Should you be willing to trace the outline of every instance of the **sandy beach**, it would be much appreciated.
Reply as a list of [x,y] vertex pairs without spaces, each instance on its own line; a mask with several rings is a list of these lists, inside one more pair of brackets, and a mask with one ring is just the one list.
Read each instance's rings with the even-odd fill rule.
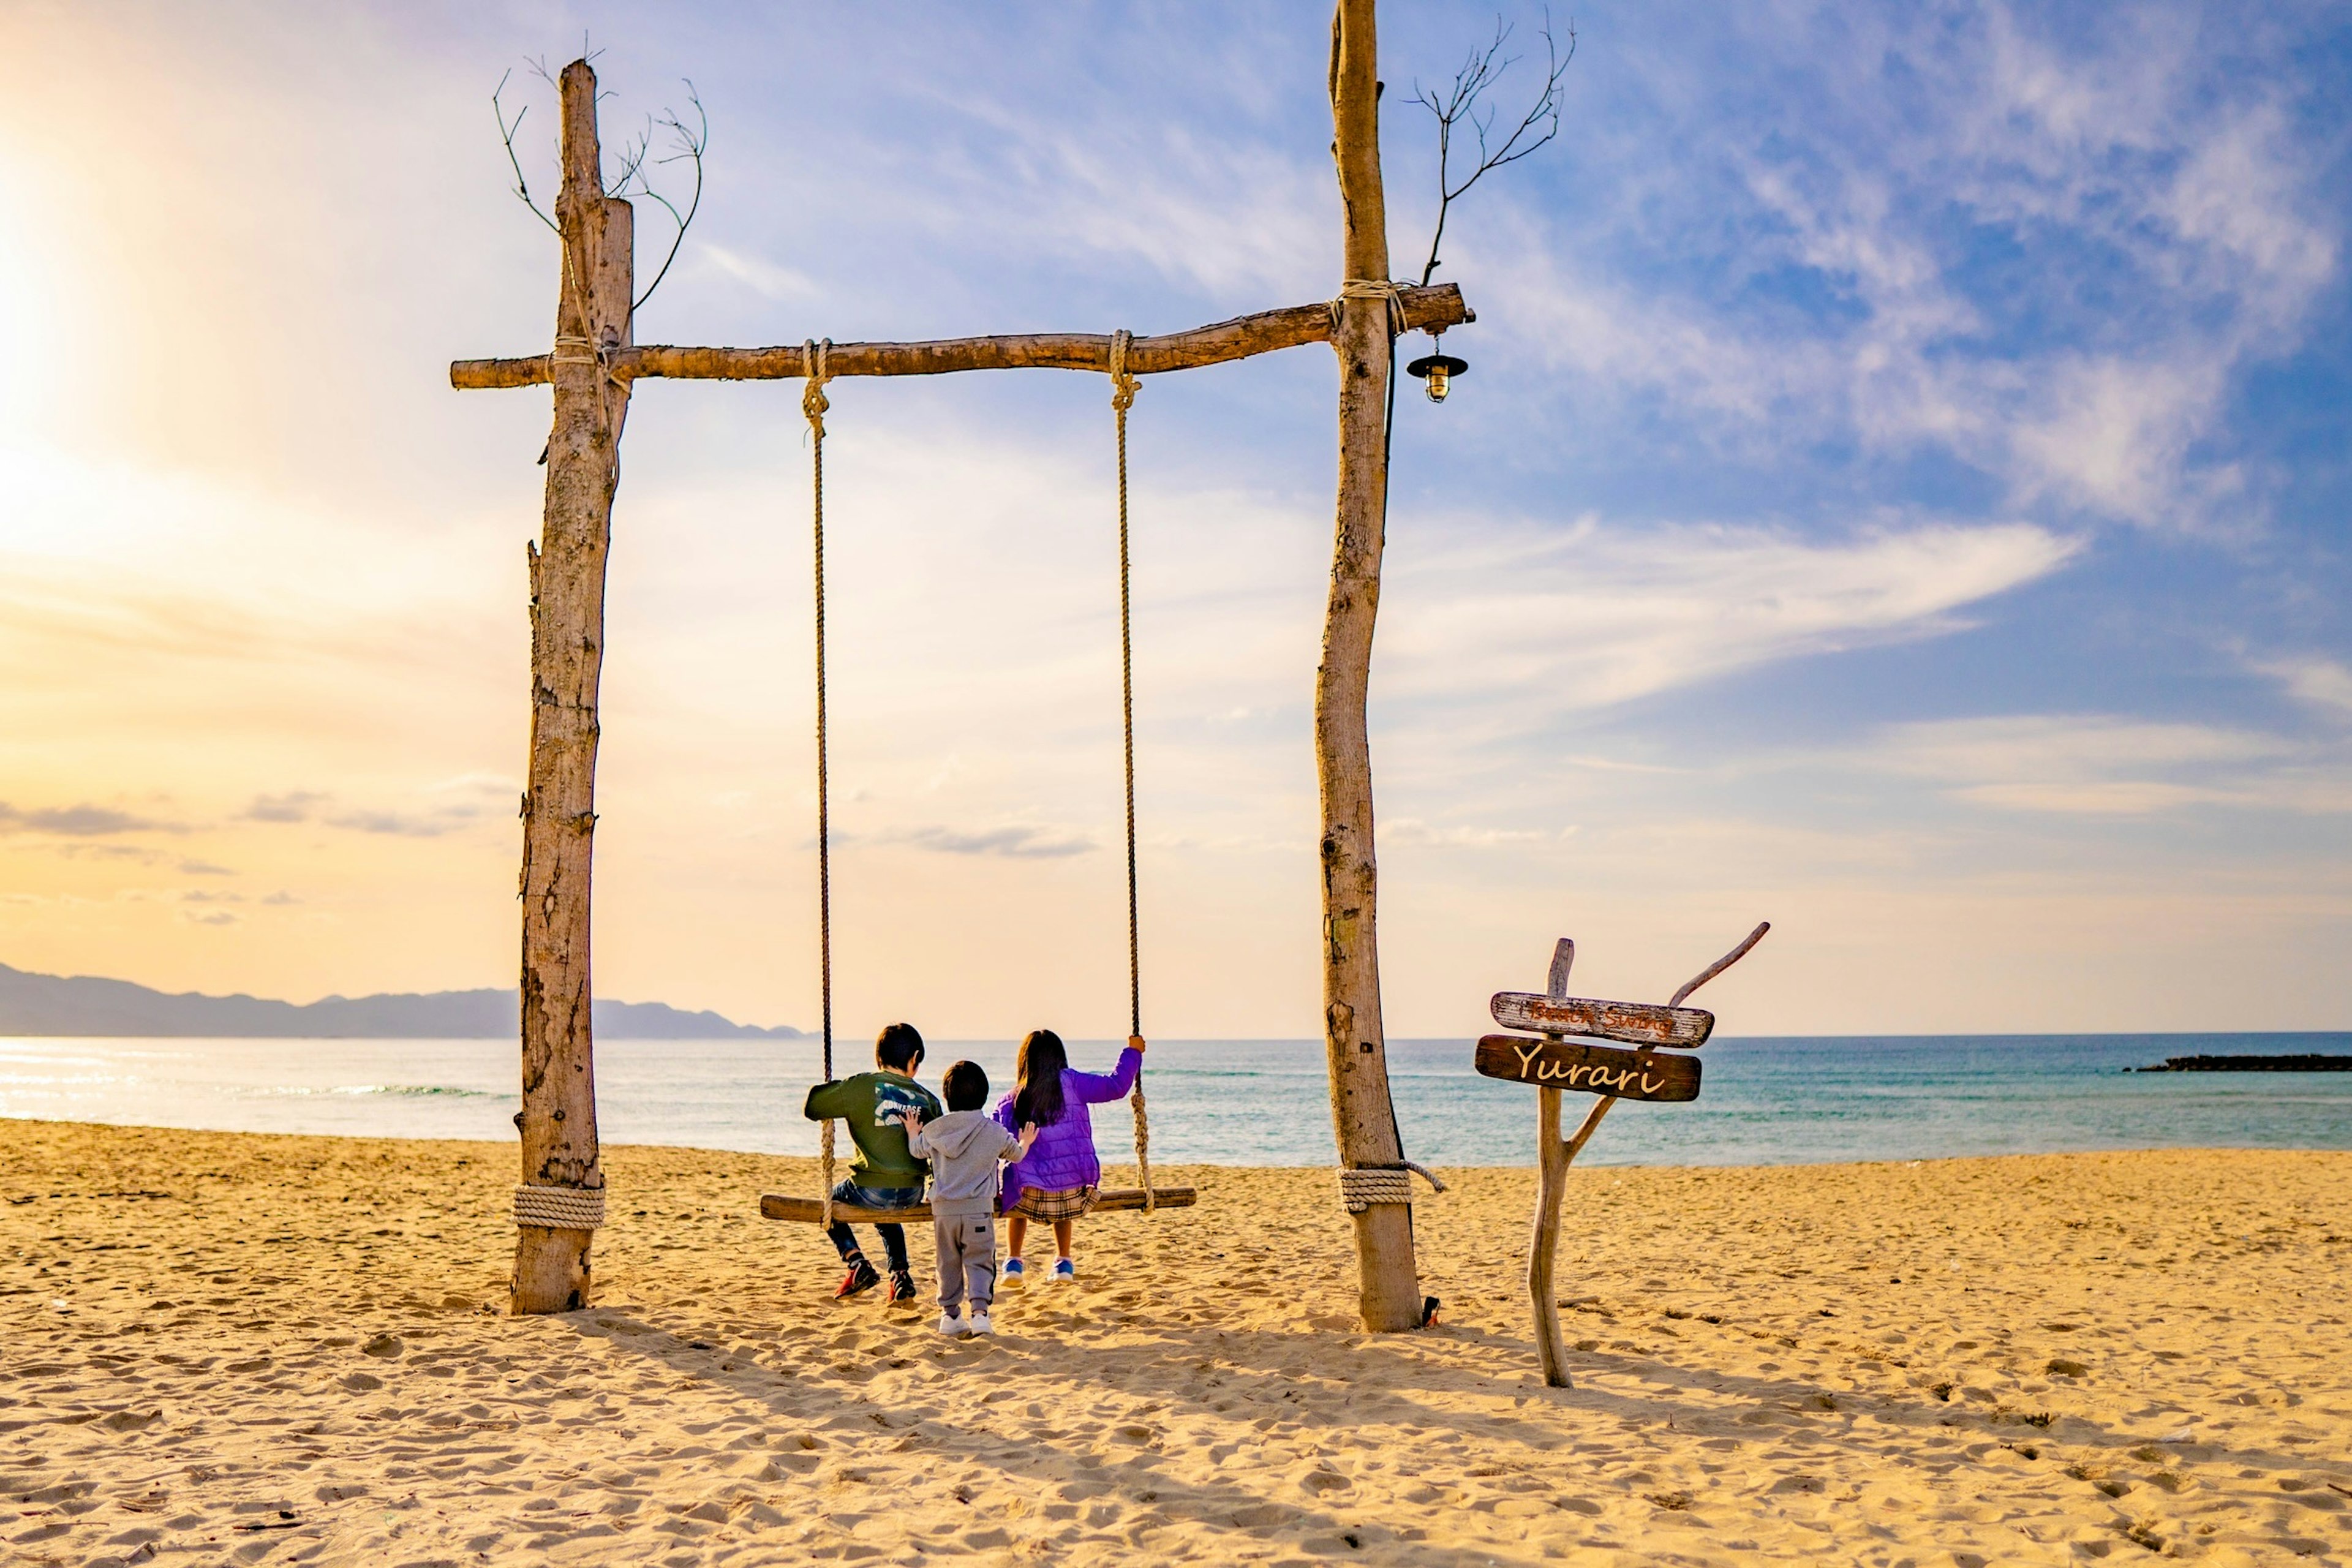
[[1560,1267],[1577,1387],[1540,1385],[1519,1288],[1531,1172],[1463,1170],[1417,1209],[1427,1287],[1448,1303],[1437,1330],[1392,1339],[1353,1332],[1346,1225],[1328,1171],[1186,1168],[1165,1173],[1202,1189],[1192,1212],[1083,1224],[1078,1286],[1008,1292],[996,1342],[942,1342],[927,1310],[829,1300],[835,1263],[814,1228],[758,1220],[761,1190],[813,1190],[813,1162],[669,1149],[608,1150],[614,1221],[599,1239],[597,1304],[562,1318],[502,1317],[513,1152],[500,1145],[215,1134],[0,1121],[0,1538],[9,1563],[433,1563],[1139,1562],[2041,1563],[2166,1554],[2221,1564],[2352,1560],[2352,1153],[2172,1152],[1762,1169],[1593,1169],[1572,1173]]

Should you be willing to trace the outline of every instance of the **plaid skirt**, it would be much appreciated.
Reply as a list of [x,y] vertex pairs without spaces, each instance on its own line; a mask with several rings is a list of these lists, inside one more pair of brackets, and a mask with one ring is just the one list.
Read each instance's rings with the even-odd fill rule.
[[1097,1186],[1090,1185],[1055,1191],[1045,1191],[1032,1187],[1024,1189],[1007,1213],[1024,1216],[1034,1221],[1047,1223],[1071,1221],[1083,1216],[1092,1210],[1097,1194]]

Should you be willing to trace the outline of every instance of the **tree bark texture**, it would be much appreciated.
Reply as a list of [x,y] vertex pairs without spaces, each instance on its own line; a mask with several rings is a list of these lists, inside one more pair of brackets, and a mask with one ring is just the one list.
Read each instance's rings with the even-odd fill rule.
[[[991,336],[910,342],[835,342],[829,351],[828,372],[835,376],[926,375],[978,370],[1046,368],[1108,373],[1111,341],[1109,334],[1055,333]],[[1130,374],[1148,374],[1220,363],[1334,338],[1333,313],[1328,301],[1258,313],[1180,332],[1132,339],[1125,364]],[[621,377],[720,380],[794,379],[803,375],[802,346],[796,343],[778,347],[742,348],[645,345],[615,355],[611,369]],[[458,389],[509,388],[542,384],[549,378],[550,356],[454,362],[451,382]],[[1400,289],[1405,328],[1444,328],[1474,320],[1455,284]]]
[[[1386,478],[1386,411],[1391,326],[1387,299],[1343,297],[1338,334],[1339,456],[1334,559],[1316,694],[1316,744],[1320,798],[1325,1023],[1335,1127],[1341,1163],[1349,1168],[1392,1166],[1403,1158],[1386,1066],[1377,948],[1373,795],[1367,725],[1368,686],[1384,537]],[[1344,212],[1344,279],[1386,280],[1389,263],[1378,140],[1377,53],[1373,0],[1339,0],[1334,18],[1330,78],[1338,177]],[[1376,1331],[1416,1329],[1422,1310],[1409,1204],[1374,1204],[1354,1215],[1361,1317]]]
[[[556,207],[562,260],[542,535],[531,556],[532,713],[520,887],[522,922],[520,998],[522,1182],[527,1185],[602,1190],[591,1028],[591,876],[606,563],[627,382],[610,376],[599,355],[627,346],[633,279],[633,211],[603,194],[593,70],[580,60],[561,75],[563,179]],[[590,1301],[592,1231],[520,1226],[509,1310],[517,1314],[573,1310]]]

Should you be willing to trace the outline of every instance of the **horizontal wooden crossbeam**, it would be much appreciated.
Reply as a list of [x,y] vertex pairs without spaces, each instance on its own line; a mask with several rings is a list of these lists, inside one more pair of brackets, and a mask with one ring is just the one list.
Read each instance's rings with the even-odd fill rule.
[[[933,1218],[928,1203],[895,1209],[877,1209],[837,1202],[833,1206],[834,1218],[843,1221],[892,1223],[920,1223]],[[761,1196],[761,1208],[763,1218],[779,1221],[814,1223],[821,1220],[822,1205],[817,1198],[770,1194]],[[1141,1189],[1104,1188],[1098,1192],[1093,1212],[1144,1209],[1146,1196]],[[1192,1207],[1197,1198],[1196,1189],[1189,1185],[1155,1187],[1153,1196],[1157,1208]]]
[[[843,342],[832,344],[826,366],[833,376],[925,375],[979,370],[1047,368],[1108,373],[1112,340],[1110,334],[1045,333],[967,338],[909,342]],[[1335,328],[1332,306],[1320,302],[1249,315],[1185,331],[1131,339],[1125,362],[1128,371],[1140,375],[1199,367],[1332,339]],[[652,345],[621,348],[610,355],[611,372],[619,377],[719,380],[794,379],[803,375],[803,348],[794,344],[750,349]],[[1398,289],[1403,330],[1441,330],[1476,320],[1454,283]],[[550,355],[520,358],[459,361],[451,365],[451,383],[458,389],[512,388],[548,383]]]

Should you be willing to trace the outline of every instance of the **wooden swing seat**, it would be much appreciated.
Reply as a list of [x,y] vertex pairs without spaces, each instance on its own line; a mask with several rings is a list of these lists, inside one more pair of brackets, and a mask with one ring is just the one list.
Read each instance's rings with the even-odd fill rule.
[[[832,1206],[835,1220],[860,1223],[908,1224],[929,1221],[933,1216],[927,1202],[898,1208],[881,1209],[838,1202]],[[768,1220],[802,1223],[820,1223],[824,1205],[816,1198],[769,1194],[761,1196],[761,1214]],[[1141,1188],[1107,1188],[1099,1190],[1092,1212],[1144,1210],[1146,1195]],[[1156,1187],[1153,1195],[1157,1208],[1192,1207],[1197,1201],[1196,1188],[1187,1185]]]

